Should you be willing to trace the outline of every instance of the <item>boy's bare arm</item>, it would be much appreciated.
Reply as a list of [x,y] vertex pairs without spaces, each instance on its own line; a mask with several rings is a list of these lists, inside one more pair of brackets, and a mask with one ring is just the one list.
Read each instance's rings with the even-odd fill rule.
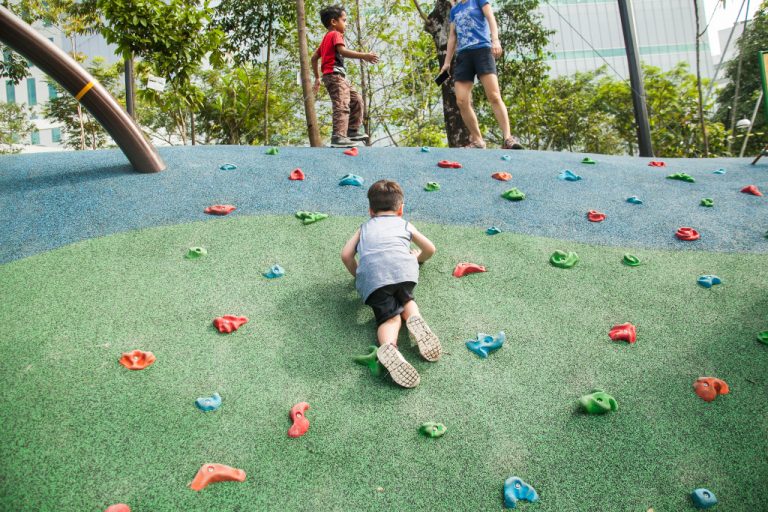
[[373,52],[369,53],[358,52],[350,50],[343,45],[339,44],[340,45],[336,45],[337,52],[344,57],[363,60],[372,63],[377,63],[379,59],[377,55]]
[[345,266],[352,276],[356,276],[357,262],[355,258],[356,252],[356,248],[360,238],[360,229],[358,229],[352,237],[345,244],[341,252],[341,259]]
[[313,91],[316,96],[319,91],[320,85],[320,80],[318,66],[318,62],[320,58],[319,47],[313,54],[311,58],[311,67],[315,78],[315,82],[313,85]]
[[411,224],[408,225],[412,234],[412,241],[418,246],[420,250],[417,254],[417,261],[420,263],[424,263],[435,254],[436,250],[434,245],[427,237],[422,234]]

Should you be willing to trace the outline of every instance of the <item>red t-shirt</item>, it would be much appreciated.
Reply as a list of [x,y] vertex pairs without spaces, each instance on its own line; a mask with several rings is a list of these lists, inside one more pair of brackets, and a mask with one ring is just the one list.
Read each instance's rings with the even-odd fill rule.
[[335,30],[330,30],[324,37],[319,48],[319,52],[321,57],[321,65],[322,75],[331,74],[335,72],[340,72],[345,74],[344,61],[344,57],[337,52],[337,45],[345,45],[343,37],[341,33]]

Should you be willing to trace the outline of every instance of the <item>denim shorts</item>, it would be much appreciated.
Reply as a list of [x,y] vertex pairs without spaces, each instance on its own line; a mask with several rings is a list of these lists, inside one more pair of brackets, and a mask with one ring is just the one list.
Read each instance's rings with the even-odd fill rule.
[[460,51],[457,55],[455,67],[453,75],[455,81],[474,82],[475,76],[479,76],[490,73],[497,74],[496,64],[490,47]]

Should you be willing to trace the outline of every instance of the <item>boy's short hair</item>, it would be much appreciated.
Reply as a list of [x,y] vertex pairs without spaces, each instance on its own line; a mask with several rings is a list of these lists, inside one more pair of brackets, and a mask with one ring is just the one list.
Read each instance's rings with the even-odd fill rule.
[[369,208],[375,213],[382,211],[397,211],[403,203],[404,197],[403,190],[397,182],[389,180],[380,180],[371,185],[367,194],[369,201]]
[[345,13],[345,9],[339,5],[331,5],[325,7],[320,11],[320,15],[321,21],[326,28],[331,28],[331,20],[338,19]]

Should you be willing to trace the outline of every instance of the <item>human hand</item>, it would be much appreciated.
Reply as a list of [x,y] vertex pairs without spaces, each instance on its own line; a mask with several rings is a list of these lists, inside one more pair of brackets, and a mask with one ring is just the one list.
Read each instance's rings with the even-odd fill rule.
[[451,61],[446,59],[445,63],[443,65],[440,69],[438,75],[443,73],[444,72],[448,72],[450,75]]
[[321,82],[319,78],[315,80],[315,81],[312,89],[315,96],[318,94],[320,88]]
[[501,56],[503,52],[501,44],[499,40],[500,39],[494,39],[492,42],[491,51],[494,58],[497,59]]
[[363,58],[366,62],[372,63],[376,63],[379,61],[379,57],[373,52],[370,53],[366,54],[365,54]]
[[416,248],[412,248],[410,252],[410,253],[418,258],[422,251],[421,250],[421,249]]

